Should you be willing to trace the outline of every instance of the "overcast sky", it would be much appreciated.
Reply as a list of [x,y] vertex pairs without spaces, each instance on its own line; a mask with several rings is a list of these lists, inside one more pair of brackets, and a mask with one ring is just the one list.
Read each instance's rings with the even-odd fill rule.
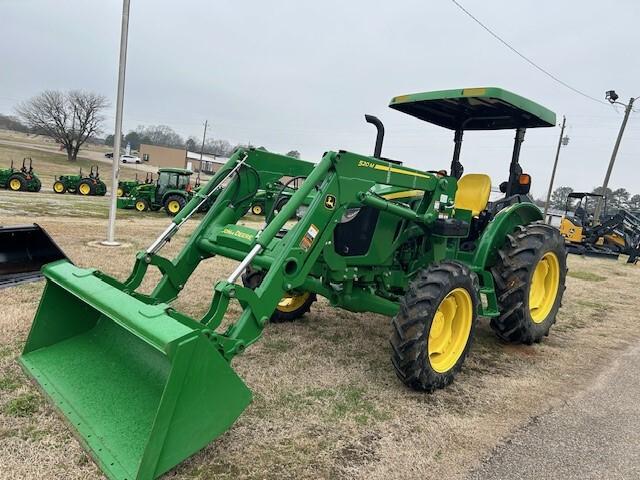
[[[499,43],[448,0],[371,2],[364,0],[309,2],[297,1],[131,0],[130,30],[125,103],[125,131],[141,124],[167,124],[183,135],[201,136],[203,120],[209,119],[211,136],[237,142],[249,142],[277,151],[300,150],[305,159],[317,161],[325,150],[347,149],[367,154],[372,151],[376,131],[362,119],[365,112],[381,117],[388,131],[382,153],[413,167],[428,169],[449,168],[453,133],[389,109],[388,102],[394,95],[439,89],[484,86],[500,86],[528,97],[568,118],[570,145],[563,147],[556,185],[569,185],[578,190],[601,185],[623,112],[581,97],[537,71]],[[544,0],[483,2],[461,0],[459,2],[519,50],[569,84],[600,99],[606,90],[615,89],[623,100],[640,95],[640,3],[634,0],[557,2]],[[122,2],[85,0],[0,0],[0,113],[11,113],[14,104],[46,89],[88,89],[105,95],[115,104],[117,68]],[[513,132],[467,133],[461,156],[467,172],[489,172],[496,184],[506,179]],[[540,198],[545,194],[560,128],[529,129],[520,162],[533,177],[533,193]],[[640,160],[640,102],[631,118],[610,184],[640,194],[637,165]],[[113,109],[108,114],[105,132],[113,131]]]

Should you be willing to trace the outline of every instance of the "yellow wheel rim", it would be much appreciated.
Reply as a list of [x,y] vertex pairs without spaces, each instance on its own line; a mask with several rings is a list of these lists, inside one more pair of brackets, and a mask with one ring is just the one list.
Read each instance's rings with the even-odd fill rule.
[[79,192],[83,195],[88,195],[90,192],[90,187],[88,184],[84,183],[79,186]]
[[287,294],[282,298],[278,304],[277,308],[280,312],[287,313],[292,312],[302,307],[308,299],[310,295],[310,292],[306,292],[297,295],[293,294]]
[[135,205],[136,210],[141,211],[141,212],[146,210],[146,204],[142,201],[137,201]]
[[535,323],[541,323],[545,320],[552,309],[556,299],[558,291],[560,279],[560,270],[558,258],[554,252],[547,252],[540,260],[536,266],[531,281],[529,293],[529,302],[530,316]]
[[254,205],[252,208],[252,213],[256,215],[260,215],[263,211],[263,210],[261,205]]
[[16,177],[9,182],[9,186],[11,190],[17,191],[20,190],[21,186],[21,183]]
[[62,193],[64,189],[64,185],[60,182],[55,182],[54,185],[54,191],[58,193]]
[[175,214],[179,212],[181,207],[179,202],[175,200],[173,200],[169,202],[167,207],[170,212]]
[[463,288],[455,288],[441,302],[435,314],[429,331],[428,346],[428,356],[431,367],[438,373],[445,373],[454,367],[462,354],[467,344],[473,319],[473,304],[469,292]]
[[122,188],[118,188],[117,191],[117,195],[118,197],[122,197],[124,194],[124,192]]

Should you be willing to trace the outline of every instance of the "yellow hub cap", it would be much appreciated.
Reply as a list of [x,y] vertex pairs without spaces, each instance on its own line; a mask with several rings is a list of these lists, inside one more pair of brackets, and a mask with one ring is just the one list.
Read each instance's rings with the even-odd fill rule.
[[178,213],[180,210],[180,204],[178,201],[174,200],[173,200],[168,203],[168,210],[172,213]]
[[547,252],[540,260],[536,266],[531,281],[529,293],[529,307],[532,320],[536,323],[541,323],[545,320],[552,309],[556,299],[558,291],[560,279],[560,270],[558,258],[554,252]]
[[88,195],[90,192],[90,187],[88,184],[84,183],[79,186],[79,192],[83,195]]
[[124,194],[124,192],[122,188],[118,188],[117,191],[117,195],[118,197],[122,197]]
[[64,190],[64,186],[62,183],[58,182],[57,181],[54,185],[54,191],[58,193],[60,193]]
[[278,304],[277,309],[282,312],[287,313],[292,312],[302,307],[309,297],[311,293],[306,292],[297,295],[293,294],[287,294],[282,298]]
[[256,215],[260,215],[261,214],[263,210],[261,205],[254,205],[252,208],[252,213]]
[[141,211],[145,211],[146,207],[145,203],[141,201],[137,201],[135,205],[136,210]]
[[9,185],[10,189],[15,191],[20,190],[21,187],[21,183],[18,179],[14,178],[9,183]]
[[467,344],[473,319],[473,305],[470,294],[463,288],[456,288],[449,293],[440,304],[435,314],[430,328],[428,342],[428,356],[431,367],[438,373],[444,373],[453,368],[462,354]]

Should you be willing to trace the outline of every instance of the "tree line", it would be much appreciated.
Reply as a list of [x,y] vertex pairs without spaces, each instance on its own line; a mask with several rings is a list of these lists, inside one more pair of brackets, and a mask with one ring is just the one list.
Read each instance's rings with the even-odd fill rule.
[[[101,141],[100,136],[103,132],[104,120],[103,111],[110,106],[105,96],[94,93],[80,90],[61,91],[47,90],[17,105],[14,109],[16,116],[0,115],[0,128],[26,133],[44,135],[59,143],[66,152],[69,161],[75,161],[81,147],[87,142],[103,143],[113,147],[114,143],[114,135],[108,135]],[[169,126],[165,125],[141,126],[123,136],[123,147],[130,143],[131,149],[138,150],[142,143],[169,147],[184,148],[190,151],[224,157],[230,156],[237,147],[251,145],[233,144],[225,139],[210,139],[206,141],[203,148],[201,140],[194,136],[189,136],[186,140]],[[296,150],[291,150],[286,154],[300,159],[300,153]]]
[[[206,140],[203,147],[202,140],[194,136],[189,136],[186,140],[179,134],[170,127],[166,125],[152,125],[146,126],[140,125],[134,130],[130,130],[122,139],[123,146],[130,145],[131,149],[135,150],[139,150],[141,144],[145,144],[163,146],[175,148],[182,148],[194,152],[207,154],[222,157],[230,157],[237,147],[249,147],[252,145],[244,144],[233,144],[227,140],[223,139],[215,139],[211,138]],[[108,135],[105,139],[105,144],[109,146],[114,146],[114,135]],[[300,158],[300,153],[296,150],[291,150],[286,154],[296,158]]]
[[[614,211],[622,209],[636,211],[640,211],[640,194],[632,194],[624,188],[611,189],[607,188],[604,192],[607,202],[607,209]],[[574,191],[573,187],[562,186],[555,189],[552,193],[550,201],[550,208],[564,211],[568,195]],[[595,187],[590,193],[603,194],[603,187]]]

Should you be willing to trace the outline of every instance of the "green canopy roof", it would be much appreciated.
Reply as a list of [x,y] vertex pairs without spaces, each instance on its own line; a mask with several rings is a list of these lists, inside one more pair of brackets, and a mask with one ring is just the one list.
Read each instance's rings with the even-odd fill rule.
[[532,101],[503,89],[492,87],[474,88],[436,91],[397,96],[390,101],[390,107],[428,122],[453,130],[494,130],[524,128],[547,127],[556,126],[556,117],[555,113]]

